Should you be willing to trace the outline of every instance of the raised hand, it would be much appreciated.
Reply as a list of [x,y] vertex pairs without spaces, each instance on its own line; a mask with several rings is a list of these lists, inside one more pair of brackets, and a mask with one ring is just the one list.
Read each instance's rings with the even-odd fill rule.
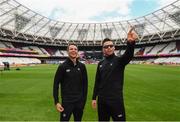
[[136,40],[138,37],[136,33],[135,34],[135,29],[132,25],[128,33],[127,38],[128,42],[132,42]]

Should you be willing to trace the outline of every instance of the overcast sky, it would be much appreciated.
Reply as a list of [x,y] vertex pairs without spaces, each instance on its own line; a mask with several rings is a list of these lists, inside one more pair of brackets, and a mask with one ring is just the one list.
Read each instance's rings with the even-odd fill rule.
[[104,22],[124,20],[130,19],[145,15],[173,2],[177,0],[17,0],[18,2],[35,11],[49,18],[56,20],[68,22]]

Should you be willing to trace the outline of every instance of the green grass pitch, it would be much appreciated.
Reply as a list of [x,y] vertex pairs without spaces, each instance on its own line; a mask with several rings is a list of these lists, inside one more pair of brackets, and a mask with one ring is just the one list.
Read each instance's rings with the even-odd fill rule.
[[[176,66],[169,66],[147,65],[128,65],[125,70],[124,93],[126,113],[126,117],[128,121],[165,121],[163,120],[172,121],[180,121],[180,67]],[[53,80],[57,65],[39,65],[41,66],[21,67],[21,71],[17,71],[13,69],[10,71],[5,71],[0,74],[0,121],[9,121],[13,120],[18,121],[59,121],[59,114],[56,110],[53,102],[52,91]],[[94,85],[94,76],[95,78],[96,65],[87,65],[89,79],[88,92],[88,97],[84,112],[83,119],[84,121],[91,120],[89,121],[97,120],[97,111],[91,108],[91,103],[92,93]]]

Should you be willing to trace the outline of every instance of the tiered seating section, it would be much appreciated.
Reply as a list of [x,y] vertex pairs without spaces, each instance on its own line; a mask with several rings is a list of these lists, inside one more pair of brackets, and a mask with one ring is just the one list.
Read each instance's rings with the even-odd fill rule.
[[[15,63],[16,64],[21,63],[23,64],[27,62],[28,64],[31,63],[40,63],[39,57],[50,57],[48,58],[55,57],[68,57],[67,51],[65,50],[61,50],[57,48],[47,47],[26,45],[18,45],[17,43],[3,42],[0,41],[0,63],[4,62],[2,61],[7,61],[11,64]],[[177,42],[168,42],[170,43],[157,44],[149,46],[137,47],[134,52],[135,57],[153,57],[150,59],[146,60],[146,62],[162,63],[180,63],[180,44],[177,40]],[[121,50],[116,50],[115,53],[117,55],[122,55],[125,51],[125,49]],[[84,51],[80,51],[79,54],[80,58],[85,58],[85,53]]]

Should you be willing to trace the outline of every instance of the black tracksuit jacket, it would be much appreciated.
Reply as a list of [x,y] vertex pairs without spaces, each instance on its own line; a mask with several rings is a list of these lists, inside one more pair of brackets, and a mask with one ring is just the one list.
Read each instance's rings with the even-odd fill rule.
[[98,63],[97,69],[94,88],[93,95],[92,99],[95,100],[97,96],[102,98],[109,99],[123,99],[123,88],[124,72],[125,66],[130,62],[133,57],[134,53],[134,48],[135,42],[127,42],[127,48],[124,54],[120,57],[115,56],[114,54],[108,57],[104,57],[106,58]]
[[87,96],[87,89],[88,83],[87,72],[86,68],[84,64],[78,61],[76,61],[76,65],[68,58],[67,60],[60,65],[59,66],[56,72],[54,80],[53,91],[54,102],[56,105],[59,101],[59,86],[61,86],[61,98],[63,102],[75,102],[81,100],[85,104]]

